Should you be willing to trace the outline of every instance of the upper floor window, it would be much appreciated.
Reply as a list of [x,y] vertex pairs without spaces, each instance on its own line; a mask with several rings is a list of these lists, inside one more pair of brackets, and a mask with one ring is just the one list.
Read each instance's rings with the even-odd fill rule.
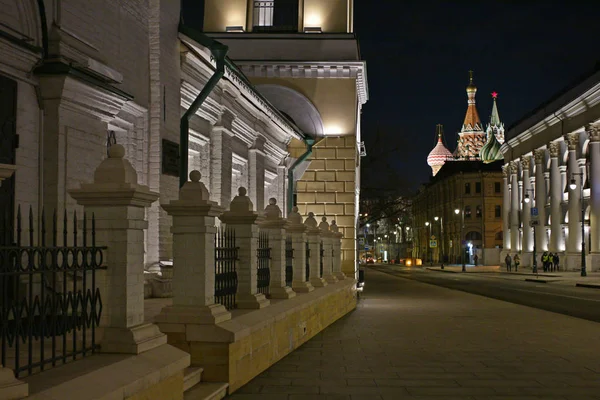
[[496,193],[500,193],[501,191],[501,183],[499,182],[495,182],[494,187],[495,194]]
[[465,194],[470,194],[471,192],[471,190],[470,183],[465,183]]
[[481,193],[481,182],[476,182],[475,185],[475,193]]
[[274,0],[264,0],[260,1],[256,0],[254,2],[254,26],[273,26],[274,6]]
[[502,214],[501,216],[501,207],[500,205],[496,205],[495,208],[495,218],[501,218]]
[[481,218],[482,216],[482,207],[478,205],[476,208],[476,218]]
[[471,218],[471,207],[469,206],[465,206],[464,213],[464,218]]

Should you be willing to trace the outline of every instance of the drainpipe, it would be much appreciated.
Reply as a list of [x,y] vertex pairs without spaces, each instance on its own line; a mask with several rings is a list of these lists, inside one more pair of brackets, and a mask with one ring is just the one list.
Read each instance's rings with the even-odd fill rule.
[[205,86],[182,117],[180,123],[180,188],[184,185],[187,180],[188,174],[189,132],[189,120],[197,111],[220,80],[224,76],[225,70],[225,59],[228,51],[228,47],[218,42],[213,42],[210,47],[211,52],[216,61],[216,70]]
[[292,211],[293,205],[294,187],[294,173],[295,168],[312,155],[312,148],[316,141],[314,138],[305,138],[303,139],[307,147],[307,151],[299,157],[297,161],[289,168],[288,173],[288,201],[287,206],[288,216]]

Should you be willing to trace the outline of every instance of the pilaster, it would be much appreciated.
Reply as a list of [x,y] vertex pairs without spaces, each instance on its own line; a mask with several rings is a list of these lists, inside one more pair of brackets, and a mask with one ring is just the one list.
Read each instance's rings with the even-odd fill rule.
[[317,225],[317,222],[314,216],[314,213],[310,212],[304,223],[307,227],[307,236],[310,255],[309,261],[310,271],[310,282],[315,288],[327,286],[327,282],[321,277],[320,270],[320,230]]
[[545,230],[546,213],[545,209],[546,201],[546,182],[544,176],[545,149],[538,149],[534,150],[535,165],[535,206],[538,210],[538,214],[540,223],[533,229],[536,229],[536,249],[539,254],[542,251],[547,251],[547,238]]
[[[503,229],[503,246],[504,250],[511,250],[510,229],[510,198],[509,173],[509,169],[508,165],[502,166],[503,180],[503,207],[502,211]],[[456,250],[461,246],[455,246],[455,256],[457,256]]]
[[292,289],[298,293],[304,293],[313,291],[315,289],[310,282],[306,280],[306,266],[307,262],[306,255],[306,240],[307,242],[306,232],[308,228],[303,224],[301,215],[298,212],[298,207],[294,206],[287,219],[288,223],[287,228],[287,232],[291,237],[294,256],[293,261],[293,276]]
[[579,137],[577,133],[573,133],[565,136],[565,139],[568,143],[568,173],[567,180],[570,182],[573,178],[575,182],[575,189],[571,189],[570,184],[568,185],[569,189],[568,196],[568,228],[569,228],[567,244],[567,255],[572,254],[578,254],[581,250],[581,234],[580,230],[581,218],[580,214],[581,204],[581,177],[571,175],[574,173],[581,173],[577,161],[577,148],[579,141]]
[[347,278],[345,274],[341,271],[341,239],[343,238],[343,234],[339,232],[339,228],[334,219],[331,224],[330,229],[333,237],[332,241],[333,247],[333,261],[332,263],[333,275],[336,276],[339,280],[343,280]]
[[600,125],[592,125],[590,124],[585,127],[590,140],[589,146],[590,162],[590,176],[588,177],[590,184],[590,234],[591,238],[590,245],[590,249],[592,253],[600,253]]
[[[521,161],[523,174],[522,172],[523,197],[522,210],[523,219],[522,228],[523,233],[522,244],[522,252],[533,252],[533,233],[531,225],[530,227],[531,217],[531,201],[533,197],[531,192],[530,171],[530,165],[531,157],[526,155]],[[524,202],[528,195],[530,202]]]
[[509,164],[509,166],[511,181],[511,200],[510,221],[511,243],[511,250],[515,252],[520,251],[519,240],[519,227],[520,223],[519,218],[519,194],[518,171],[518,164],[514,161]]
[[561,178],[561,173],[559,169],[559,145],[555,141],[548,144],[550,156],[550,196],[551,218],[551,228],[549,250],[552,252],[559,252],[564,250],[564,243],[561,226],[562,224],[561,206],[562,192],[563,188]]
[[332,264],[333,260],[333,242],[332,244],[333,237],[330,231],[330,226],[327,221],[327,217],[323,216],[322,221],[319,225],[319,228],[321,232],[321,238],[323,245],[324,256],[323,257],[323,278],[329,283],[334,283],[338,281],[337,277],[333,273],[333,268]]

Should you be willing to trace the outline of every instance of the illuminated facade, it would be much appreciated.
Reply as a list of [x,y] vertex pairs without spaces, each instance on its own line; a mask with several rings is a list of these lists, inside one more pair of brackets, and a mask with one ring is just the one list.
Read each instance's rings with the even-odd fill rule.
[[[542,252],[546,251],[559,253],[562,267],[571,270],[581,269],[582,238],[585,242],[585,254],[588,270],[600,270],[600,67],[582,78],[508,129],[502,151],[505,160],[504,173],[504,204],[503,221],[505,233],[503,254],[521,252],[524,265],[531,265],[535,238],[538,266]],[[584,215],[584,232],[581,236],[582,208]],[[532,206],[538,211],[537,219],[532,212]],[[534,219],[538,224],[532,226]]]
[[[360,190],[360,155],[362,151],[360,128],[361,107],[368,99],[366,63],[360,59],[357,41],[354,35],[353,18],[354,9],[352,0],[281,0],[265,1],[243,0],[205,0],[204,31],[211,37],[228,46],[228,55],[264,97],[291,120],[305,133],[315,140],[314,146],[296,139],[291,140],[288,149],[290,155],[281,166],[288,174],[293,169],[294,182],[293,193],[301,214],[313,213],[335,219],[343,234],[343,271],[352,274],[356,267],[356,231]],[[303,156],[309,149],[313,149],[305,161]]]

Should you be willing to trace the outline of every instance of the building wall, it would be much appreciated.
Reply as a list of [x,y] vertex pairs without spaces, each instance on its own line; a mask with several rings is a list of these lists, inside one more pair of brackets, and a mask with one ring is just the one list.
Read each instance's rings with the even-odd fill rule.
[[346,33],[348,30],[348,0],[304,0],[304,27],[320,27],[324,33]]
[[207,32],[224,32],[227,26],[239,26],[246,27],[248,0],[205,0],[204,31]]
[[319,79],[297,78],[260,78],[256,77],[251,79],[252,83],[256,85],[267,84],[278,84],[296,90],[312,101],[312,102],[320,112],[326,134],[335,135],[348,135],[355,134],[356,128],[357,102],[356,79]]

